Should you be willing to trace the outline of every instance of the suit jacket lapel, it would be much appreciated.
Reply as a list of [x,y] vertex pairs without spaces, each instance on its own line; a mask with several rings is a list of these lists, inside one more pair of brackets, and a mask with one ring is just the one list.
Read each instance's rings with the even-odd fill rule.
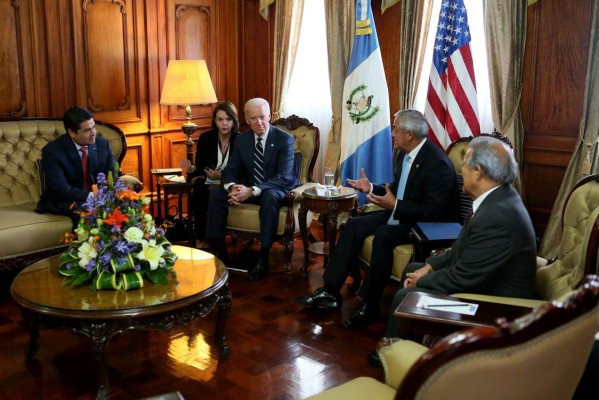
[[428,146],[427,148],[428,140],[421,148],[416,157],[412,162],[412,163],[406,184],[406,192],[413,182],[414,178],[418,173],[423,163],[426,159],[426,155],[429,150]]
[[96,183],[98,170],[97,163],[97,147],[95,144],[93,145],[88,146],[88,168],[91,175],[92,181],[92,183]]
[[272,132],[274,131],[272,125],[269,128],[267,140],[264,147],[264,163],[265,167],[270,164],[269,163],[271,158],[272,158],[275,140],[275,134]]

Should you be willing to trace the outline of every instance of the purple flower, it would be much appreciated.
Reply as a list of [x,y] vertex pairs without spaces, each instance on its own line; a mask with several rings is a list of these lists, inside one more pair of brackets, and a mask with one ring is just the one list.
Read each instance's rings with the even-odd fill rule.
[[111,254],[108,252],[106,252],[100,256],[101,261],[104,266],[108,265],[109,264],[111,259]]
[[96,267],[97,263],[98,262],[94,259],[91,259],[87,265],[86,266],[86,270],[89,271],[90,271]]
[[97,183],[100,184],[105,184],[107,183],[106,179],[106,175],[104,173],[100,172],[97,177]]

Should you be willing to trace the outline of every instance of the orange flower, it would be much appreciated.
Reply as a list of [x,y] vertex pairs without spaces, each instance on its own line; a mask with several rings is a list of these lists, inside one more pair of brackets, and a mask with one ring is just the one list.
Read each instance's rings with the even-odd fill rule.
[[141,196],[140,195],[140,194],[135,192],[131,190],[125,190],[121,192],[117,195],[122,199],[127,200],[139,200]]
[[96,197],[98,192],[98,188],[97,184],[92,184],[91,188],[92,190],[92,194],[93,192],[94,197]]
[[104,219],[103,221],[111,226],[115,225],[120,228],[123,222],[128,222],[129,219],[126,215],[122,214],[118,208],[117,208],[111,213],[113,214],[109,214],[109,218]]

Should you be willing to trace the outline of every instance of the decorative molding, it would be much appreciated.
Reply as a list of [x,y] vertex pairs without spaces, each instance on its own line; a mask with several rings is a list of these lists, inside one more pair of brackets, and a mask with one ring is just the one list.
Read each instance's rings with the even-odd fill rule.
[[[177,45],[176,48],[176,59],[180,59],[180,55],[178,42],[180,30],[180,21],[183,13],[189,9],[199,11],[200,13],[204,13],[207,17],[208,23],[208,30],[207,28],[208,36],[210,33],[210,22],[211,24],[210,15],[210,8],[206,6],[185,5],[183,4],[177,6],[175,10],[175,32]],[[209,35],[206,42],[210,44],[210,37]]]
[[88,24],[87,20],[89,5],[98,2],[98,0],[84,0],[82,4],[83,16],[83,36],[85,64],[87,97],[88,107],[94,112],[117,111],[129,110],[131,106],[130,99],[130,80],[128,64],[129,56],[127,23],[126,0],[109,0],[110,3],[120,7],[120,12],[122,15],[123,41],[123,47],[124,53],[123,57],[124,71],[124,84],[125,94],[122,102],[111,106],[98,104],[91,93],[91,80],[89,52],[88,29]]

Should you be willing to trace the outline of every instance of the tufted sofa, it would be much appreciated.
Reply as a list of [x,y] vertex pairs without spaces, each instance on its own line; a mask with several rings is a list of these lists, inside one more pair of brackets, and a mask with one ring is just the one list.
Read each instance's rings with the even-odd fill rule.
[[[60,243],[64,233],[71,230],[71,221],[69,217],[49,214],[39,214],[34,211],[40,197],[40,180],[36,161],[41,158],[41,151],[44,145],[66,132],[61,119],[24,119],[15,121],[0,121],[0,272],[13,274],[33,262],[59,252],[65,247]],[[126,152],[126,143],[124,134],[120,129],[113,125],[96,121],[98,135],[109,140],[116,160],[121,163]],[[139,190],[141,184],[137,181]]]

